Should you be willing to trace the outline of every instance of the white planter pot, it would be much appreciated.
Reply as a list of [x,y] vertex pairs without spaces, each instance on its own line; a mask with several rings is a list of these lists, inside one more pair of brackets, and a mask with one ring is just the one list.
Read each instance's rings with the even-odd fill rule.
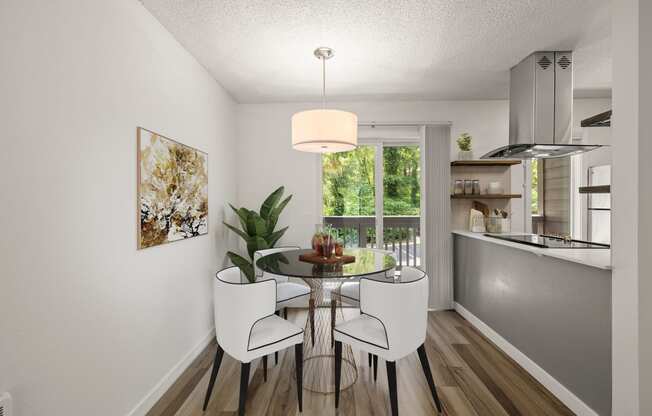
[[473,160],[473,151],[464,151],[460,150],[458,153],[458,160]]

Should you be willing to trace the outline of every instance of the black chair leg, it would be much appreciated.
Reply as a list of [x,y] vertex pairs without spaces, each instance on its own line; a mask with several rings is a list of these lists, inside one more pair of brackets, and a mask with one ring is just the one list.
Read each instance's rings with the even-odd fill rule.
[[262,357],[263,363],[263,370],[264,382],[268,381],[267,380],[267,373],[268,363],[268,359],[267,355],[266,355]]
[[425,345],[422,344],[417,350],[424,373],[431,391],[432,396],[435,402],[438,412],[441,413],[442,411],[441,403],[437,393],[432,374],[430,368],[425,348]]
[[374,382],[377,381],[378,360],[378,356],[377,355],[373,355],[373,370]]
[[342,354],[342,343],[339,341],[335,341],[335,408],[337,409],[339,405],[340,392],[341,376]]
[[309,301],[309,318],[310,322],[311,334],[312,345],[314,348],[315,342],[315,299],[311,298]]
[[303,343],[298,343],[300,344],[295,344],[295,365],[296,369],[297,391],[298,399],[299,411],[302,412],[302,393],[303,387],[302,383],[303,367]]
[[284,319],[287,320],[288,318],[288,309],[286,306],[284,309]]
[[368,360],[369,366],[371,369],[372,365],[372,354],[370,353],[368,353]]
[[[274,353],[275,357],[275,365],[278,365],[278,351],[277,351]],[[275,311],[275,314],[280,317],[280,310],[276,310],[278,311]]]
[[239,408],[238,412],[239,416],[244,416],[245,412],[245,407],[247,395],[247,392],[249,381],[250,363],[241,363],[241,372],[240,389],[239,404]]
[[387,361],[386,363],[388,380],[390,399],[391,407],[393,416],[398,416],[399,412],[398,411],[397,383],[396,376],[396,363],[393,361]]
[[337,302],[334,298],[331,301],[331,348],[334,347],[334,341],[335,343],[334,336],[334,330],[336,323],[336,312]]
[[217,372],[220,371],[220,364],[222,364],[222,358],[224,355],[224,350],[218,344],[217,348],[217,352],[215,354],[215,358],[213,361],[213,371],[211,371],[211,378],[208,384],[208,390],[206,390],[206,396],[204,399],[204,405],[203,410],[205,411],[208,406],[208,402],[211,398],[211,394],[213,393],[213,386],[215,386],[215,379],[217,379]]
[[222,348],[218,344],[217,350],[214,361],[209,383],[204,402],[203,406],[203,410],[205,411],[209,402],[212,392],[217,375],[220,367],[224,352]]

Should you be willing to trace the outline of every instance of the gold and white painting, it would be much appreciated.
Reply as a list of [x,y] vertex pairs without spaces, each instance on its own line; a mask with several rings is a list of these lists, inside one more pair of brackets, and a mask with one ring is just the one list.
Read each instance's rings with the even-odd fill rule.
[[138,237],[138,249],[145,248],[202,235],[208,233],[208,185],[207,154],[143,128],[138,128],[138,206],[139,210]]

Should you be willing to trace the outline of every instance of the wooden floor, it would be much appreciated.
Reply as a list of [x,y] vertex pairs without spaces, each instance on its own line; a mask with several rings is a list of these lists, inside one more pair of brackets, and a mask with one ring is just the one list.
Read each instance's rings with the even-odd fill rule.
[[[570,415],[574,414],[519,366],[485,338],[455,311],[430,312],[426,349],[437,388],[444,407],[444,414],[480,416],[499,415]],[[239,363],[225,355],[207,412],[201,409],[216,346],[214,342],[203,352],[173,386],[149,412],[148,416],[228,416],[237,415],[239,384]],[[304,391],[304,415],[389,415],[389,404],[385,364],[379,361],[378,381],[374,383],[365,352],[354,351],[359,373],[357,382],[352,388],[342,393],[339,412],[334,412],[334,395],[323,395]],[[292,376],[294,354],[291,349],[280,354],[278,366],[273,366],[274,360],[269,359],[268,381],[263,383],[262,366],[252,362],[252,374],[246,407],[247,415],[299,415],[296,399],[296,385]],[[397,362],[398,396],[400,413],[405,416],[435,415],[436,411],[416,353]],[[305,311],[290,312],[290,319],[302,324],[305,320]],[[347,319],[358,314],[353,310],[346,310]]]

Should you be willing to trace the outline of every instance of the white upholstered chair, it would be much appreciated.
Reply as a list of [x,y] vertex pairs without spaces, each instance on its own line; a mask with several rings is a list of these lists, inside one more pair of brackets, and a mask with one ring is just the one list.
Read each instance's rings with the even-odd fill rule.
[[[298,250],[299,247],[287,246],[289,247],[278,247],[269,249],[259,250],[254,253],[254,268],[257,281],[273,279],[277,282],[277,304],[276,309],[278,315],[282,309],[287,320],[287,307],[309,308],[309,315],[312,341],[314,346],[314,308],[310,301],[311,290],[308,286],[298,283],[290,282],[288,277],[263,271],[257,265],[258,260],[270,254],[281,253],[285,251]],[[276,361],[278,361],[278,357],[276,353]]]
[[[344,303],[355,306],[359,306],[360,294],[360,286],[359,282],[360,278],[356,277],[343,281],[338,289],[334,290],[333,293],[337,299]],[[377,280],[391,280],[395,277],[396,269],[393,268],[388,271],[367,277]],[[367,250],[393,257],[396,262],[396,256],[394,252],[388,250],[378,249],[368,249]]]
[[427,307],[429,287],[428,277],[423,271],[410,267],[402,267],[400,282],[385,282],[362,277],[360,281],[360,304],[361,316],[335,326],[335,365],[336,387],[335,408],[339,406],[342,352],[342,343],[346,343],[356,349],[365,351],[386,360],[391,408],[393,416],[398,416],[398,405],[396,375],[396,361],[412,353],[417,351],[438,412],[441,412],[441,404],[437,395],[424,344],[426,338],[427,320]]
[[[360,295],[360,277],[355,277],[342,282],[337,289],[333,290],[332,295],[335,300],[348,305],[356,307],[359,307]],[[376,280],[385,280],[392,281],[395,277],[397,269],[393,268],[385,272],[367,277]],[[374,380],[377,376],[377,358],[370,353],[369,352],[368,357],[370,368],[373,363]],[[396,261],[396,255],[393,251],[380,249],[365,249],[367,250],[390,256]],[[336,327],[334,320],[331,323],[332,328]],[[331,316],[335,317],[335,311],[332,311]],[[333,303],[331,307],[335,308],[337,304]]]
[[244,415],[251,360],[262,357],[266,372],[266,355],[294,346],[295,350],[297,389],[299,409],[302,412],[302,375],[304,330],[299,327],[276,315],[276,289],[277,283],[274,279],[251,283],[242,278],[238,267],[230,267],[217,273],[214,283],[214,308],[216,335],[218,346],[203,407],[206,410],[220,366],[224,352],[241,362],[241,372],[239,406],[239,416]]

